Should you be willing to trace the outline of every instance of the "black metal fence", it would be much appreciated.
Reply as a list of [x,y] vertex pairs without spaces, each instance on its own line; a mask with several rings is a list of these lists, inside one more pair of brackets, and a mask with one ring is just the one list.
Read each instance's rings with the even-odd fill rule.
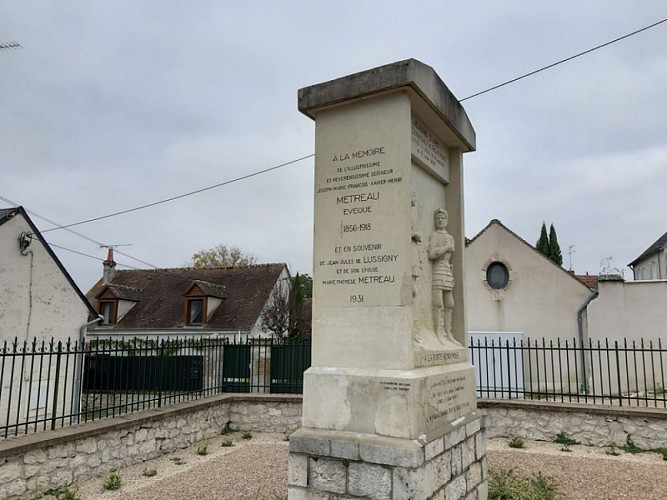
[[667,352],[661,341],[628,340],[618,341],[590,341],[582,344],[575,340],[509,341],[499,342],[483,338],[469,341],[470,362],[475,366],[478,396],[487,398],[536,399],[549,401],[667,408],[667,399],[665,391]]
[[[114,416],[226,392],[302,393],[304,372],[311,364],[310,340],[287,342],[266,338],[237,341],[221,338],[120,340],[111,338],[88,342],[82,345],[75,341],[55,342],[5,342],[0,349],[0,437],[54,429],[84,421]],[[660,341],[590,341],[582,345],[573,340],[496,342],[486,339],[469,343],[470,360],[475,367],[478,397],[505,398],[667,408],[666,378],[667,350]]]
[[82,344],[76,341],[24,342],[5,342],[0,349],[0,434],[2,438],[66,426],[89,420],[110,417],[225,392],[301,393],[303,389],[303,373],[310,365],[310,340],[287,341],[264,338],[237,341],[224,338],[170,339],[159,340],[135,338],[128,340],[110,339],[96,340]]

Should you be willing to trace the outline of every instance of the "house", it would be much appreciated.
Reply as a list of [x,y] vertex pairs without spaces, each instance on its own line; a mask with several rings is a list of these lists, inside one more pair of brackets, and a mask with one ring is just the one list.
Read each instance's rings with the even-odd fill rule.
[[97,313],[77,286],[23,208],[0,209],[0,341],[39,341],[78,339],[80,328],[87,322],[90,315],[96,317]]
[[250,337],[271,334],[263,327],[262,312],[271,307],[276,297],[288,294],[290,275],[286,264],[267,264],[244,267],[210,268],[182,268],[139,270],[116,270],[111,248],[105,261],[103,278],[90,289],[87,296],[103,320],[91,330],[90,336],[173,337],[199,336]]
[[43,369],[41,350],[53,341],[56,352],[60,341],[62,351],[73,350],[81,332],[87,327],[89,316],[96,317],[97,313],[77,286],[23,208],[0,209],[0,342],[4,347],[0,371],[1,389],[0,410],[3,420],[0,424],[0,433],[13,432],[20,423],[27,421],[70,412],[65,402],[72,401],[72,383],[67,386],[69,392],[61,392],[57,398],[47,396],[59,382],[73,377],[73,364],[63,363],[59,369]]
[[[552,372],[552,359],[536,359],[537,349],[527,354],[519,348],[513,349],[509,346],[531,345],[568,340],[571,344],[574,339],[579,345],[588,339],[587,308],[598,292],[549,259],[495,218],[477,235],[471,240],[464,253],[464,271],[469,339],[477,346],[501,344],[507,348],[471,348],[470,359],[475,366],[479,389],[484,396],[485,387],[504,388],[517,388],[528,391],[567,390],[568,385],[577,387],[577,366],[573,359],[568,373]],[[538,365],[541,372],[535,372]]]
[[638,257],[627,265],[633,270],[634,280],[654,280],[667,279],[667,233],[665,233],[655,242],[650,246]]
[[490,332],[521,332],[524,339],[579,339],[585,337],[585,331],[579,332],[578,312],[588,301],[592,293],[590,288],[571,273],[554,263],[528,243],[505,226],[498,220],[494,219],[477,235],[472,239],[465,251],[465,280],[467,304],[468,330]]

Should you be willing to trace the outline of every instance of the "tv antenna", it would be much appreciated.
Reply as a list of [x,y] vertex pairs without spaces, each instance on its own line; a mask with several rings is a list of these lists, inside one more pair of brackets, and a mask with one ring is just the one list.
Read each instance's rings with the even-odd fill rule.
[[576,245],[570,245],[568,250],[569,260],[569,270],[572,271],[572,254],[577,252],[576,251],[572,249],[574,249]]

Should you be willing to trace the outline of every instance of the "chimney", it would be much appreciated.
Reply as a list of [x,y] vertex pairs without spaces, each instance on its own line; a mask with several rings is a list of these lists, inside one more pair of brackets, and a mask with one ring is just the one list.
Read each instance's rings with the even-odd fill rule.
[[113,248],[109,246],[108,251],[107,259],[103,263],[103,284],[108,285],[112,282],[115,277],[115,271],[116,263],[113,259]]

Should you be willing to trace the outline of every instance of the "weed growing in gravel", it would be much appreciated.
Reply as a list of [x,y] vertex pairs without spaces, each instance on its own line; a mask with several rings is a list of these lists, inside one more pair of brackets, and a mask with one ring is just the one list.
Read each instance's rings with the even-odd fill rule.
[[230,447],[234,446],[234,445],[233,441],[229,438],[226,438],[221,442],[221,446],[224,447]]
[[563,445],[560,450],[561,451],[566,452],[570,452],[572,451],[569,445]]
[[493,470],[489,470],[489,485],[488,498],[491,500],[503,500],[507,499],[518,500],[556,500],[560,498],[558,492],[556,484],[553,478],[545,476],[540,473],[534,474],[527,478],[517,476],[512,469],[501,469],[497,471]]
[[186,463],[182,458],[178,457],[173,457],[169,459],[176,465],[182,465]]
[[561,444],[567,446],[577,445],[581,443],[580,442],[568,437],[568,436],[561,432],[556,437],[553,441],[553,442],[557,444]]
[[153,477],[157,475],[157,469],[153,468],[151,469],[143,469],[142,474],[143,476],[148,477]]
[[250,431],[244,431],[241,437],[246,440],[248,440],[252,438],[252,435]]
[[208,454],[208,443],[206,442],[204,442],[200,444],[197,450],[197,454],[201,456],[204,456]]
[[121,478],[116,472],[110,474],[104,483],[103,486],[105,490],[118,490],[121,486]]
[[227,421],[225,425],[221,430],[220,433],[222,435],[227,435],[237,431],[231,427],[231,421]]
[[662,455],[663,459],[667,461],[667,448],[663,448],[656,448],[651,450],[651,451],[659,454]]
[[605,448],[605,452],[607,455],[614,456],[618,456],[621,454],[616,450],[615,446],[612,445]]
[[644,450],[638,447],[633,441],[629,435],[626,439],[626,445],[620,448],[627,453],[635,454],[643,452]]
[[[45,495],[48,496],[54,497],[58,500],[78,500],[79,498],[76,493],[76,491],[72,491],[67,486],[62,488],[54,489],[50,489],[45,492]],[[39,495],[33,498],[37,499],[41,498],[43,497]]]
[[515,436],[510,438],[507,442],[508,446],[511,448],[515,448],[522,449],[525,447],[525,443],[523,439],[519,436]]

